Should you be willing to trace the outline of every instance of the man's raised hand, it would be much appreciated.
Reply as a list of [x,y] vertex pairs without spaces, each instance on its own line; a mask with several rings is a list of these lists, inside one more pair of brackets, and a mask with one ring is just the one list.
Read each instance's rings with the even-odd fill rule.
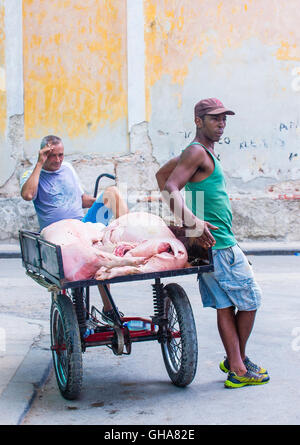
[[39,152],[38,163],[42,165],[43,165],[47,159],[49,155],[52,151],[54,147],[50,144],[46,144]]

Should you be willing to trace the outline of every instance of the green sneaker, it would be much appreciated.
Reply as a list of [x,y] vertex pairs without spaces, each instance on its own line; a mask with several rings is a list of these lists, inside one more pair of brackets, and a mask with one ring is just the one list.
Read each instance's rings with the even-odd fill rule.
[[[258,374],[268,374],[267,370],[255,364],[247,357],[246,357],[244,361],[247,371],[251,371]],[[229,373],[230,371],[229,363],[227,358],[226,356],[224,360],[220,362],[219,367],[224,373]]]
[[259,385],[266,384],[270,379],[268,375],[264,374],[258,374],[254,372],[250,371],[247,371],[244,375],[240,376],[233,372],[229,372],[228,375],[227,379],[224,384],[226,388],[237,388],[245,386],[254,385]]

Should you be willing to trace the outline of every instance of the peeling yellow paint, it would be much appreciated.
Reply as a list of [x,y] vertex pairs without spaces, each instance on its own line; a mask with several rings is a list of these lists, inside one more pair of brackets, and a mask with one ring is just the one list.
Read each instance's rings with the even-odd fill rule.
[[292,44],[292,45],[287,41],[281,41],[281,45],[275,53],[278,60],[300,61],[300,57],[299,50],[296,44]]
[[252,39],[258,40],[264,46],[275,49],[274,56],[277,60],[292,61],[300,61],[300,36],[298,0],[292,0],[284,3],[271,0],[249,0],[245,3],[238,0],[223,1],[217,0],[196,0],[163,0],[144,0],[146,61],[145,72],[146,104],[146,116],[149,121],[151,114],[150,92],[153,85],[165,75],[169,76],[171,81],[183,85],[188,73],[188,66],[195,57],[201,57],[209,51],[215,55],[216,64],[221,61],[225,50],[230,48],[234,51]]
[[176,70],[173,72],[172,81],[174,83],[178,83],[176,84],[183,85],[184,83],[185,77],[187,76],[188,72],[188,68],[189,67],[185,66],[180,69]]
[[57,33],[58,34],[56,34],[53,36],[55,44],[58,46],[60,44],[61,36],[61,35]]
[[127,117],[127,78],[126,55],[126,3],[122,0],[85,0],[84,4],[81,0],[64,1],[54,0],[46,3],[42,10],[40,0],[23,0],[24,64],[24,85],[25,99],[24,104],[25,136],[27,140],[40,137],[49,131],[67,135],[71,138],[88,134],[108,124],[112,124]]

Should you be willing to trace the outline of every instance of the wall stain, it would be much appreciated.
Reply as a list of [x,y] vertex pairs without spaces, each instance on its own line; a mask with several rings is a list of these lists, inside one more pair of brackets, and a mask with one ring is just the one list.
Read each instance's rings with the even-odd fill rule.
[[189,73],[189,65],[195,57],[201,58],[205,53],[210,52],[214,55],[216,64],[222,62],[225,50],[229,48],[235,50],[247,44],[251,39],[257,39],[264,45],[271,48],[275,47],[274,58],[279,61],[300,61],[300,29],[295,11],[299,10],[297,0],[286,2],[283,7],[281,2],[253,0],[243,3],[238,0],[223,2],[212,0],[208,3],[204,0],[187,0],[183,2],[178,0],[166,0],[162,2],[158,0],[144,0],[146,60],[146,112],[147,120],[150,120],[151,112],[151,88],[165,75],[170,76],[171,82],[179,85],[183,85]]
[[[25,139],[39,138],[50,130],[73,139],[81,135],[89,135],[105,125],[112,125],[127,117],[127,77],[126,54],[126,3],[122,0],[106,1],[86,0],[84,5],[81,0],[64,1],[53,0],[42,7],[40,0],[23,0],[24,55]],[[87,122],[93,122],[93,126],[87,127]]]

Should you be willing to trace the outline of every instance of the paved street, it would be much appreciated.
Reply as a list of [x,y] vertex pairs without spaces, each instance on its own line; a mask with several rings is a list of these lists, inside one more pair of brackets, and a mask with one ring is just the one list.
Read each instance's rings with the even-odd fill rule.
[[[224,354],[222,346],[217,332],[215,310],[202,308],[197,287],[196,276],[174,277],[163,282],[179,282],[187,293],[192,304],[198,332],[199,358],[196,377],[189,387],[182,389],[175,387],[170,381],[164,366],[159,344],[155,342],[133,344],[131,356],[116,356],[106,347],[91,348],[83,355],[84,365],[84,379],[81,400],[67,401],[61,397],[52,371],[45,386],[38,390],[33,405],[23,421],[25,425],[99,424],[104,425],[157,425],[274,424],[300,424],[299,384],[300,331],[300,256],[290,255],[286,256],[250,256],[253,267],[264,294],[263,305],[257,315],[255,327],[248,345],[248,354],[255,361],[268,369],[271,379],[269,384],[259,387],[248,387],[232,390],[224,388],[225,375],[217,367]],[[50,305],[50,296],[46,290],[27,277],[19,259],[1,259],[1,289],[0,312],[20,322],[16,324],[14,335],[22,335],[22,325],[26,319],[43,326],[35,345],[36,357],[45,364],[52,356],[45,345],[49,345],[49,331],[44,327],[48,324]],[[127,315],[152,315],[151,281],[114,284],[111,290],[118,307]],[[92,288],[92,301],[98,303],[97,289]],[[9,404],[14,403],[13,393]],[[6,355],[2,351],[0,360]]]

